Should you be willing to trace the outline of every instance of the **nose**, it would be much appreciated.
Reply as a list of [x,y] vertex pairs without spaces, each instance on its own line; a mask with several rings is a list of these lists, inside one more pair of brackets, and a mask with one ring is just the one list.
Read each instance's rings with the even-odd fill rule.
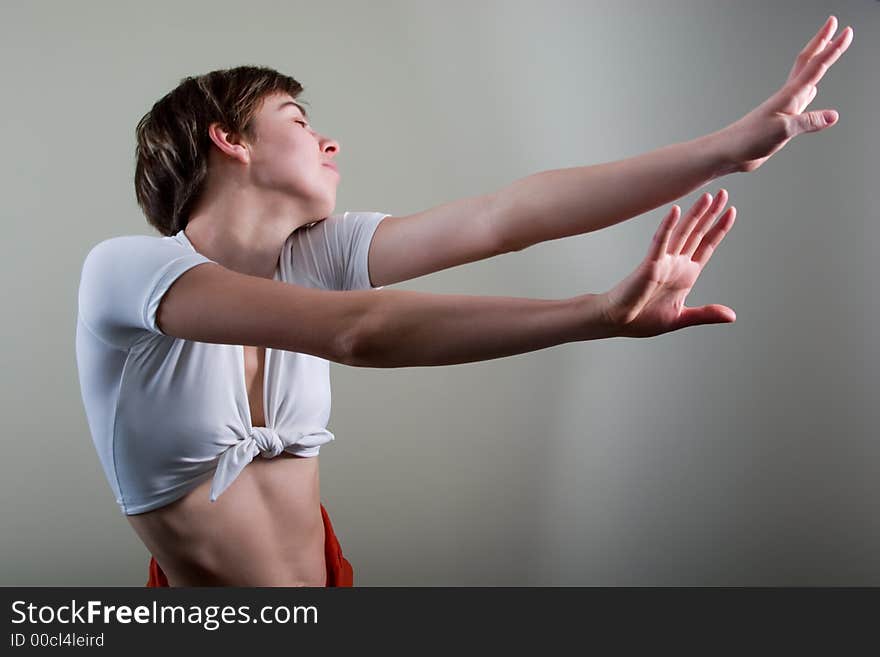
[[320,145],[322,152],[327,153],[332,153],[337,156],[340,149],[339,145],[337,141],[327,137],[320,137]]

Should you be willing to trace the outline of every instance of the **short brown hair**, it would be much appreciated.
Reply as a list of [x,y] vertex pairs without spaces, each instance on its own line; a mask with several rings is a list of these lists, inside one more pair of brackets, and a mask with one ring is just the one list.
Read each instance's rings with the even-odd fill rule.
[[298,81],[271,68],[255,66],[241,66],[235,68],[215,70],[202,75],[183,78],[178,86],[155,103],[136,126],[136,147],[135,188],[137,201],[149,223],[166,236],[173,235],[185,228],[191,211],[200,195],[208,172],[208,156],[212,143],[207,131],[211,123],[219,122],[227,131],[250,138],[254,137],[252,119],[267,95],[286,92],[295,98],[304,90]]

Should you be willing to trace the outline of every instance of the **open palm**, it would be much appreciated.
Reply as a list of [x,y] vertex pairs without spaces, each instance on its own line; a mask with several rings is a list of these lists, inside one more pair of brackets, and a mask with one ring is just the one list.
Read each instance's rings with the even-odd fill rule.
[[688,212],[683,220],[679,223],[680,208],[675,204],[656,230],[648,255],[636,270],[606,294],[607,314],[616,328],[616,335],[624,337],[650,337],[689,326],[714,323],[729,323],[735,321],[736,315],[732,309],[716,304],[694,308],[684,307],[685,300],[715,249],[734,224],[736,211],[733,205],[712,225],[726,204],[727,196],[726,190],[722,189],[714,200],[710,194],[704,194]]

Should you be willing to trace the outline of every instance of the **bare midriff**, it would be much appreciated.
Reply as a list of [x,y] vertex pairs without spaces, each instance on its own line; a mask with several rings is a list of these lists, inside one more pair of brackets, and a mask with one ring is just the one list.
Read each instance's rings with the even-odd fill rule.
[[267,460],[258,455],[213,503],[210,499],[211,478],[171,504],[145,513],[126,516],[132,527],[164,571],[171,586],[325,586],[324,528],[321,514],[318,457],[299,457],[284,452]]

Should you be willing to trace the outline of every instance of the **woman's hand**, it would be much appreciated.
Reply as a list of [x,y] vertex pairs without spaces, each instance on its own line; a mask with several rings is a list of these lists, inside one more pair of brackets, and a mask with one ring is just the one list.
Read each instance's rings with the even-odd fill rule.
[[686,298],[715,249],[733,225],[736,212],[733,205],[712,225],[723,209],[727,199],[727,192],[722,188],[715,199],[708,193],[702,196],[679,223],[680,208],[675,204],[656,230],[648,255],[636,270],[605,295],[605,315],[616,337],[650,337],[693,325],[735,322],[736,312],[725,306],[716,304],[694,308],[684,307]]
[[802,113],[816,96],[818,83],[827,71],[847,49],[852,42],[853,32],[851,27],[845,28],[833,42],[829,42],[836,29],[837,23],[835,16],[830,16],[823,26],[798,55],[786,83],[768,99],[745,116],[720,131],[728,145],[727,149],[734,163],[734,170],[740,172],[750,172],[760,167],[767,159],[780,150],[794,137],[800,134],[821,131],[835,124],[840,116],[835,110],[818,110]]

